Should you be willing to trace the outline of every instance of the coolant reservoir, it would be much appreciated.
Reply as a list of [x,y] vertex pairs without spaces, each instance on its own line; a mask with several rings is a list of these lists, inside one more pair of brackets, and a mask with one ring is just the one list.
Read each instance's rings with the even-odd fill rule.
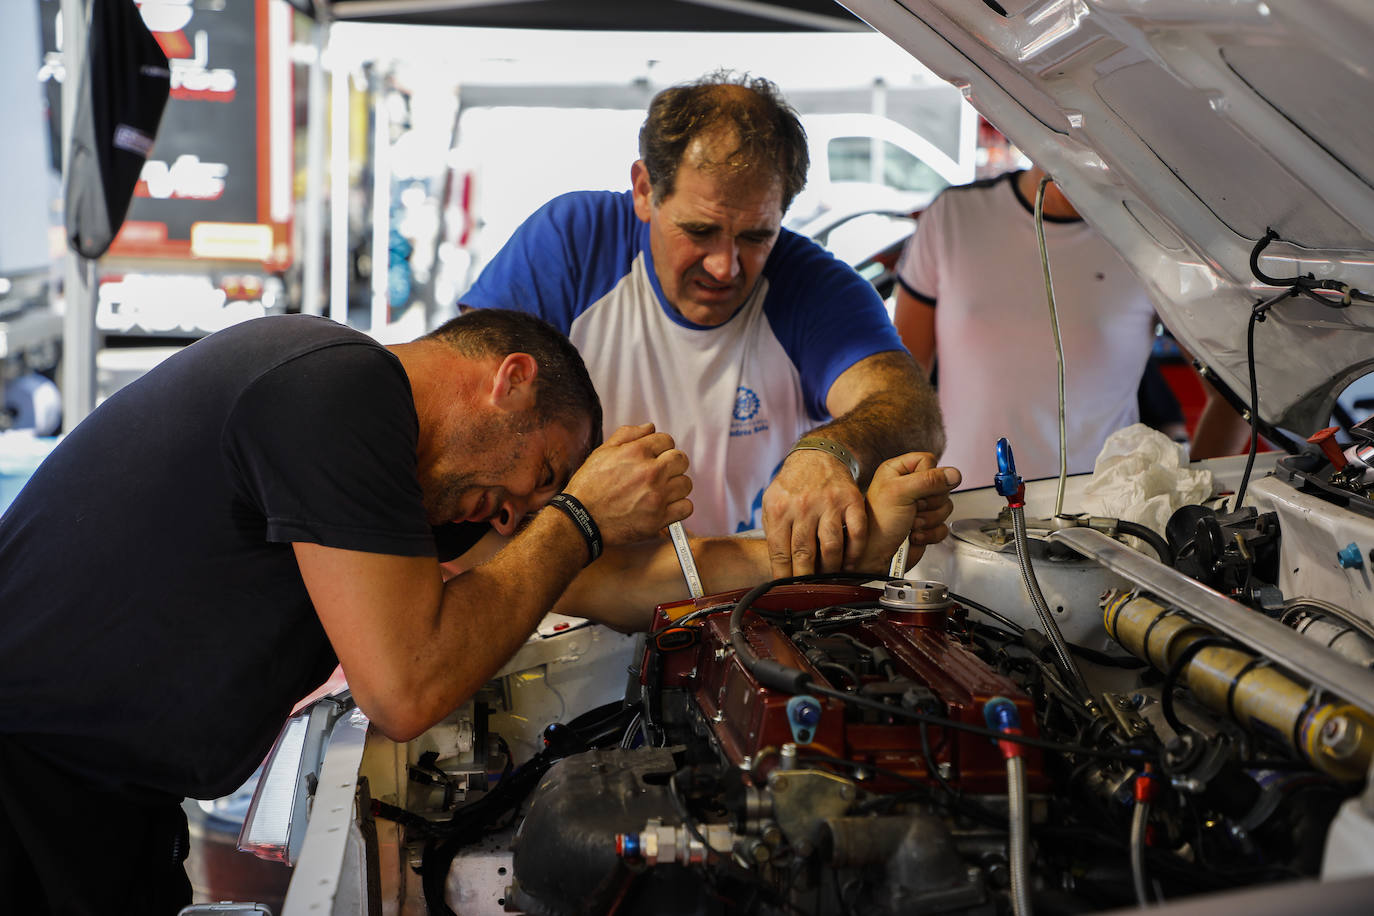
[[[967,518],[950,522],[951,535],[942,542],[929,547],[907,577],[943,582],[954,596],[965,597],[991,608],[1028,628],[1043,630],[1026,590],[1011,535],[1010,522],[1001,527],[996,518]],[[1028,520],[1029,554],[1040,589],[1066,640],[1091,648],[1123,653],[1104,631],[1098,598],[1109,588],[1131,589],[1131,583],[1095,563],[1059,549],[1047,552],[1046,527],[1035,528],[1035,520]]]

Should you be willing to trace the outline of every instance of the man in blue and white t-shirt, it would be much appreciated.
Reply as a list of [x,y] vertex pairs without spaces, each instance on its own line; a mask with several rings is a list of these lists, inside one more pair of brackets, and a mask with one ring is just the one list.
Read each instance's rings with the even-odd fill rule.
[[698,82],[664,90],[651,102],[628,192],[576,192],[554,199],[522,225],[461,300],[464,307],[506,307],[534,312],[567,333],[581,352],[604,404],[606,428],[649,420],[671,435],[692,461],[694,513],[687,524],[699,534],[727,534],[764,527],[775,577],[834,569],[855,563],[867,538],[861,489],[884,459],[910,450],[942,452],[943,432],[936,397],[897,336],[880,300],[868,282],[810,240],[781,228],[783,213],[803,186],[809,162],[805,136],[795,113],[769,81],[714,74]]

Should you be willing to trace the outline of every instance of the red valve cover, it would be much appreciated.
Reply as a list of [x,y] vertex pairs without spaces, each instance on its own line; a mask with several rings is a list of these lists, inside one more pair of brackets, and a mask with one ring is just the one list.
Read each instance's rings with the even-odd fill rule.
[[[658,606],[649,651],[660,657],[646,660],[643,670],[664,688],[689,690],[728,760],[737,766],[747,758],[763,768],[783,743],[797,743],[799,760],[818,755],[865,763],[879,771],[869,784],[876,791],[897,791],[909,786],[881,771],[920,781],[934,780],[925,762],[919,725],[912,720],[872,714],[833,698],[816,696],[822,712],[809,743],[796,742],[786,714],[789,694],[762,686],[737,658],[729,637],[730,611],[746,590]],[[996,672],[946,630],[943,610],[913,615],[884,610],[880,615],[829,631],[847,634],[868,647],[882,646],[894,661],[899,677],[927,687],[939,700],[947,719],[985,728],[983,705],[994,696],[1006,696],[1018,706],[1023,734],[1037,735],[1032,702],[1010,679]],[[1006,768],[1000,752],[990,738],[945,726],[928,725],[928,738],[936,765],[948,764],[948,782],[969,792],[999,794],[1006,792]],[[831,585],[794,585],[775,588],[753,604],[763,612],[794,613],[859,602],[876,602],[881,593],[872,588]],[[744,632],[755,655],[809,672],[815,682],[840,690],[849,685],[834,682],[812,664],[781,627],[747,611]],[[1039,749],[1025,749],[1028,787],[1035,792],[1047,788]],[[679,633],[676,621],[692,611],[712,607],[723,609],[687,626],[697,633]]]

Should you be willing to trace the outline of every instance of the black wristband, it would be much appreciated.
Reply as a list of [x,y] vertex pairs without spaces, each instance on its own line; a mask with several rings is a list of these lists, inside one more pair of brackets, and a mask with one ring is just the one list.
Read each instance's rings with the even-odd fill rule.
[[562,492],[555,495],[550,501],[548,505],[556,508],[566,514],[577,526],[588,548],[590,555],[588,565],[599,557],[602,551],[602,542],[599,530],[594,520],[581,502],[571,495]]

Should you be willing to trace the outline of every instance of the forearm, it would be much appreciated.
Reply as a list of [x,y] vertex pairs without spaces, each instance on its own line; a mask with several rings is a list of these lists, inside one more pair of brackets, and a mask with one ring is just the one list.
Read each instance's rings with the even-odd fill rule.
[[[329,620],[325,625],[359,705],[380,731],[396,740],[410,740],[441,719],[481,688],[526,640],[586,559],[586,550],[571,523],[558,512],[542,512],[494,558],[441,583],[437,564],[433,564],[433,580],[407,592],[388,591],[368,597],[387,619],[385,626],[363,628]],[[338,570],[337,582],[348,583],[346,571]],[[413,558],[418,569],[424,558]],[[312,595],[325,586],[314,585]]]
[[522,646],[587,560],[587,549],[570,518],[550,508],[539,512],[524,532],[514,538],[490,558],[446,582],[440,614],[442,625],[451,631],[442,644],[456,648],[461,660],[451,656],[438,662],[449,667],[450,695],[440,705],[451,709],[481,688]]
[[1190,459],[1195,460],[1232,455],[1244,452],[1248,447],[1250,432],[1249,424],[1216,392],[1204,381],[1206,388],[1206,401],[1195,430],[1190,451]]
[[860,487],[866,487],[878,465],[890,457],[913,451],[930,452],[938,458],[945,446],[945,435],[937,396],[931,385],[920,373],[909,354],[893,352],[869,358],[875,363],[868,369],[868,382],[851,406],[832,420],[809,433],[838,441],[851,451],[860,464]]
[[[688,598],[688,590],[672,544],[662,538],[627,547],[608,549],[599,560],[581,572],[564,593],[556,608],[559,612],[591,619],[623,631],[645,630],[651,625],[654,606]],[[870,535],[855,568],[883,575],[895,550],[910,534],[914,539],[913,563],[926,544],[941,540],[948,531],[943,524],[952,509],[947,492],[961,481],[957,470],[937,468],[930,455],[907,454],[883,463],[865,500]],[[767,541],[753,536],[691,538],[692,551],[702,580],[705,595],[752,587],[772,577]]]
[[[648,630],[655,605],[689,598],[685,579],[671,542],[655,540],[628,547],[608,550],[601,558],[578,575],[554,608],[558,612],[591,619],[625,632]],[[712,594],[754,585],[768,577],[769,567],[766,543],[762,539],[742,537],[690,538],[705,594]]]
[[924,378],[929,378],[934,364],[936,347],[935,332],[935,310],[933,305],[914,296],[899,281],[896,292],[896,301],[893,316],[894,324],[903,343],[916,361]]

